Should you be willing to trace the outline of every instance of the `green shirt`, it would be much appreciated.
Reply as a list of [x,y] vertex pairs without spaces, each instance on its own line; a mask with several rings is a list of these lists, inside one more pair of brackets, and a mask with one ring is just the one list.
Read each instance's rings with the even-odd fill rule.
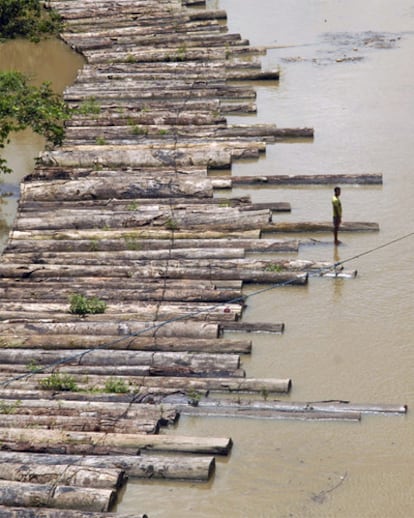
[[334,195],[332,199],[333,213],[333,217],[336,218],[342,218],[342,207],[340,199],[336,196]]

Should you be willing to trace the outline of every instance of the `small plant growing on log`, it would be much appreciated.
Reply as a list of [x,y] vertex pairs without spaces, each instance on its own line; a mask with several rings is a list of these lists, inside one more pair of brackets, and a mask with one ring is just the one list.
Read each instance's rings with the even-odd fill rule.
[[102,136],[98,136],[97,138],[96,136],[96,144],[99,145],[106,145],[107,143],[106,138]]
[[104,392],[109,393],[129,393],[129,388],[125,381],[121,379],[109,378],[106,382]]
[[143,126],[135,125],[132,128],[132,134],[136,136],[140,136],[147,135],[148,131],[147,129],[142,127]]
[[158,133],[159,133],[160,136],[164,136],[168,134],[168,130],[166,129],[160,129]]
[[90,242],[89,249],[91,252],[98,251],[99,249],[99,241],[96,239],[91,239]]
[[126,57],[125,62],[131,64],[136,63],[136,59],[134,55],[130,54]]
[[28,370],[33,373],[35,373],[40,370],[40,366],[39,365],[36,361],[32,359],[26,366],[27,370]]
[[104,313],[106,309],[106,303],[98,298],[96,297],[92,297],[88,298],[83,295],[79,294],[72,294],[70,297],[70,313],[80,315]]
[[99,114],[101,111],[101,107],[94,97],[90,97],[82,102],[80,106],[77,110],[78,113],[84,115],[95,114]]
[[45,390],[68,391],[77,391],[78,388],[74,379],[71,375],[56,373],[52,373],[51,375],[39,381],[39,385],[41,389]]
[[266,265],[265,270],[266,271],[279,273],[280,272],[284,270],[280,264],[272,263],[274,264],[270,264]]
[[5,414],[14,414],[19,407],[21,406],[22,402],[21,400],[17,400],[16,402],[12,403],[8,403],[4,401],[0,401],[0,413]]
[[202,395],[198,392],[194,390],[190,390],[188,393],[189,403],[192,406],[198,406],[199,403],[202,397]]
[[166,229],[174,231],[179,229],[179,226],[176,220],[172,218],[168,218],[165,224]]
[[139,208],[139,204],[135,201],[134,201],[130,203],[129,203],[127,207],[127,210],[132,211],[134,211],[138,209]]

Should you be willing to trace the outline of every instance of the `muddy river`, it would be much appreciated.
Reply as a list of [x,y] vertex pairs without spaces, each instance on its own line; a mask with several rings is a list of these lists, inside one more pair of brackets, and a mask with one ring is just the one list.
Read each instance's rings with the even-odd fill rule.
[[[281,67],[281,82],[257,86],[257,116],[228,118],[233,123],[275,122],[281,127],[314,126],[315,138],[310,142],[294,142],[269,145],[265,156],[258,161],[234,163],[232,174],[384,173],[384,185],[379,187],[342,186],[344,221],[376,221],[381,226],[378,233],[341,234],[342,245],[334,249],[330,234],[314,234],[323,244],[301,248],[299,257],[344,262],[347,268],[359,270],[356,279],[311,279],[308,287],[285,287],[255,295],[256,287],[249,287],[245,321],[285,322],[286,328],[284,335],[253,335],[253,355],[242,360],[249,377],[292,377],[293,391],[285,399],[296,401],[340,399],[363,403],[396,403],[410,406],[407,416],[364,416],[360,423],[309,422],[229,419],[183,418],[171,434],[231,436],[236,444],[229,458],[218,459],[215,477],[209,484],[195,484],[130,481],[117,510],[121,512],[147,512],[151,518],[245,518],[385,518],[414,516],[414,422],[411,411],[414,406],[414,298],[413,294],[414,222],[413,140],[414,130],[414,0],[364,0],[314,0],[259,0],[209,0],[209,7],[227,10],[229,30],[249,39],[251,44],[269,46],[263,68]],[[292,206],[292,214],[274,215],[274,220],[330,221],[332,185],[284,189],[239,189],[232,194],[250,194],[254,201],[289,201]],[[52,50],[46,45],[33,69],[40,75],[40,68],[67,83],[79,64],[72,54],[58,45],[60,52],[68,52],[67,57],[50,64]],[[29,134],[21,137],[6,152],[19,171],[11,183],[26,173],[41,143]],[[10,197],[3,208],[3,219],[11,218],[14,197]],[[24,51],[17,58],[20,63],[33,56]],[[0,65],[8,61],[0,46]]]

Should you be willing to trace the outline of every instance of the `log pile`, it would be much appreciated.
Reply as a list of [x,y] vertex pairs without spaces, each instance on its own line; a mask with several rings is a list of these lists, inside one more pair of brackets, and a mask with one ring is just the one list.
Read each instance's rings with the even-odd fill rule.
[[[226,114],[255,112],[255,92],[248,80],[278,81],[278,71],[262,71],[258,58],[265,49],[253,48],[238,35],[227,33],[225,11],[206,9],[202,0],[81,0],[45,1],[45,5],[61,14],[65,27],[61,38],[87,58],[74,85],[65,90],[65,100],[74,110],[63,146],[43,152],[34,171],[22,183],[18,214],[0,265],[0,515],[10,517],[40,516],[81,518],[107,516],[128,477],[208,481],[215,469],[214,455],[229,455],[233,441],[226,437],[191,437],[159,431],[178,420],[180,414],[292,417],[293,410],[255,406],[254,398],[291,391],[290,378],[260,379],[246,377],[241,356],[251,352],[252,340],[228,338],[224,332],[283,332],[284,323],[241,323],[246,301],[241,288],[247,283],[305,286],[310,275],[355,276],[355,272],[333,271],[330,264],[288,259],[256,259],[250,253],[298,252],[298,239],[262,238],[262,232],[330,231],[330,225],[314,223],[309,228],[272,222],[272,212],[290,211],[289,203],[253,204],[248,197],[215,199],[214,189],[231,187],[226,178],[209,176],[211,168],[229,169],[234,159],[259,157],[269,142],[289,138],[313,138],[312,128],[279,128],[274,125],[227,125]],[[246,394],[253,403],[211,407],[202,404],[208,394]],[[74,296],[101,303],[100,311],[75,309],[70,302]],[[378,230],[376,224],[348,224],[348,230]],[[348,181],[377,184],[381,178],[365,175]],[[331,409],[318,411],[317,418],[332,419],[340,416]],[[359,420],[358,409],[344,412],[343,419]],[[301,419],[307,409],[296,410]],[[277,183],[268,178],[261,183]]]

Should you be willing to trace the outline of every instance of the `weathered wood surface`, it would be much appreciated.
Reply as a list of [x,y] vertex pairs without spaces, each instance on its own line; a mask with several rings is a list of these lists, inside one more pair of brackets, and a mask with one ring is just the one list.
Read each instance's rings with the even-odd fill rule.
[[[251,354],[252,340],[228,338],[226,333],[283,332],[284,324],[248,323],[241,321],[246,297],[241,290],[246,283],[271,283],[276,286],[305,285],[312,274],[349,275],[344,271],[333,271],[329,263],[277,257],[251,258],[250,253],[297,252],[301,242],[296,239],[262,239],[263,233],[331,231],[331,223],[273,223],[271,212],[292,210],[287,202],[252,203],[248,195],[219,200],[214,191],[248,183],[275,186],[302,183],[381,183],[382,175],[277,175],[231,178],[211,169],[230,170],[234,159],[258,158],[269,143],[283,139],[313,137],[313,128],[281,128],[273,124],[228,124],[226,115],[254,113],[256,92],[245,80],[278,81],[279,70],[262,70],[259,58],[266,49],[252,46],[241,35],[228,33],[225,10],[205,8],[203,0],[117,0],[67,0],[45,2],[62,16],[65,26],[62,39],[85,56],[87,63],[64,95],[69,106],[77,110],[67,123],[64,145],[42,153],[34,171],[22,183],[19,211],[0,265],[0,507],[1,517],[101,518],[113,505],[119,487],[127,477],[208,481],[215,469],[214,455],[228,455],[232,445],[231,438],[193,437],[159,433],[161,427],[177,423],[180,413],[271,418],[358,420],[363,412],[402,413],[401,407],[279,402],[268,401],[266,395],[290,392],[291,378],[249,378],[241,367],[240,354]],[[69,312],[69,297],[74,292],[103,299],[108,305],[104,314],[79,316]],[[71,391],[44,383],[53,376],[68,376],[75,385]],[[249,401],[210,401],[208,395],[248,394]],[[375,223],[344,223],[342,230],[379,230]]]
[[90,488],[48,484],[41,484],[0,480],[0,501],[3,505],[28,507],[32,506],[41,507],[47,507],[51,506],[61,509],[71,509],[76,508],[86,511],[106,512],[112,508],[115,502],[116,494],[113,490],[107,489]]
[[0,461],[7,466],[7,463],[15,463],[29,465],[41,465],[58,466],[67,464],[90,469],[119,470],[125,473],[130,478],[147,478],[181,480],[188,480],[205,481],[209,480],[215,469],[215,458],[207,455],[203,456],[157,455],[143,454],[127,456],[123,455],[109,456],[91,456],[50,454],[1,451],[0,456]]
[[66,509],[62,510],[54,508],[28,507],[12,507],[14,506],[7,507],[0,504],[0,516],[3,518],[77,518],[148,518],[148,514],[136,513],[132,514],[108,513],[94,512]]

